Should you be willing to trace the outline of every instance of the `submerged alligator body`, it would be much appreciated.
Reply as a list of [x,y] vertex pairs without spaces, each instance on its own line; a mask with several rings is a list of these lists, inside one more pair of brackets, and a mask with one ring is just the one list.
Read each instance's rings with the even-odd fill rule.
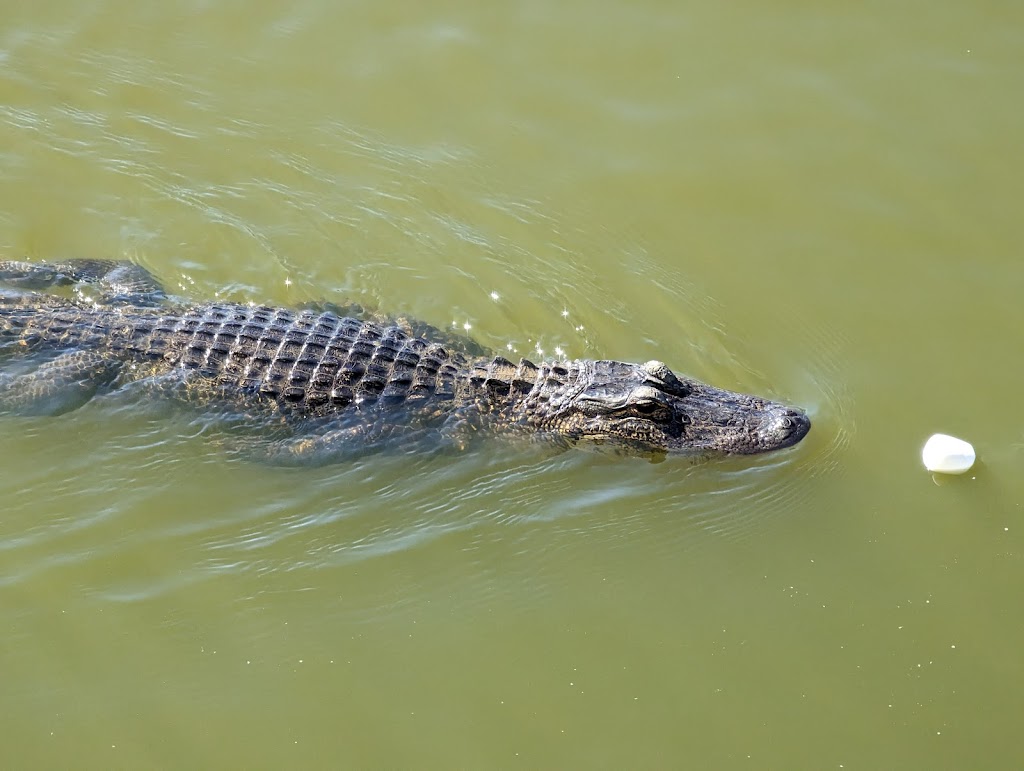
[[804,438],[811,424],[804,412],[769,400],[719,389],[674,373],[665,364],[583,360],[535,363],[479,353],[469,342],[443,335],[431,327],[356,318],[322,309],[292,310],[224,303],[185,306],[169,303],[159,283],[142,267],[124,261],[74,260],[57,263],[0,262],[0,379],[0,411],[56,415],[76,408],[97,394],[136,389],[147,395],[183,400],[259,427],[259,436],[246,442],[257,456],[281,463],[326,462],[379,447],[414,448],[424,439],[460,448],[479,435],[505,434],[544,439],[555,445],[591,443],[652,457],[668,454],[752,454],[789,447]]

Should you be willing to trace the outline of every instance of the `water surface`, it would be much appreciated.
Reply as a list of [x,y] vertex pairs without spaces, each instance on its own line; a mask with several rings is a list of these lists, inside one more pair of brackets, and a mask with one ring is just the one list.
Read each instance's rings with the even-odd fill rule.
[[[846,9],[694,3],[327,3],[134,3],[92,0],[8,7],[0,35],[0,246],[5,257],[126,257],[143,263],[184,298],[285,304],[347,300],[462,331],[505,355],[658,359],[705,381],[807,406],[815,429],[797,448],[763,458],[656,464],[578,451],[556,455],[498,446],[457,457],[374,457],[320,469],[270,469],[226,453],[200,417],[95,402],[58,420],[6,416],[0,436],[0,602],[8,625],[0,651],[6,760],[11,767],[1017,768],[1024,760],[1019,746],[1022,553],[1021,290],[1022,15],[1013,7],[868,4]],[[934,481],[920,468],[919,446],[939,429],[973,440],[982,461],[967,477]]]

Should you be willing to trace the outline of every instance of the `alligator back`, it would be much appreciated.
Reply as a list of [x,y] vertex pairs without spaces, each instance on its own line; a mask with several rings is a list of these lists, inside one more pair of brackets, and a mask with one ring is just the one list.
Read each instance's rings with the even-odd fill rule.
[[[149,365],[142,368],[146,376],[178,373],[184,378],[195,376],[214,384],[220,392],[253,395],[277,402],[287,415],[297,417],[327,416],[344,410],[351,405],[419,403],[431,398],[447,402],[456,394],[456,374],[467,365],[464,356],[442,344],[415,337],[404,327],[338,316],[329,312],[303,311],[235,304],[206,304],[183,309],[83,307],[69,302],[42,306],[0,307],[0,341],[20,352],[99,350],[119,359]],[[122,374],[122,381],[132,379],[128,367]]]

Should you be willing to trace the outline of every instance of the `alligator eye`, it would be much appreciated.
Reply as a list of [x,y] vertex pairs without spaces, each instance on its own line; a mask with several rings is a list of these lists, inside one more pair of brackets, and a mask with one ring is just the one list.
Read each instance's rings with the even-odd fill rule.
[[668,411],[664,405],[656,401],[642,401],[632,405],[633,411],[642,417],[661,420],[666,418]]

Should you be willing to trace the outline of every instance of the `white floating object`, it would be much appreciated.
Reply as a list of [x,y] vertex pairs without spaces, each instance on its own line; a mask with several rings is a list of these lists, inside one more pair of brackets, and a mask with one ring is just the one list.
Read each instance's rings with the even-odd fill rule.
[[955,437],[943,434],[934,434],[927,441],[922,450],[922,460],[928,471],[949,474],[961,474],[969,470],[973,465],[976,459],[976,453],[971,444]]

